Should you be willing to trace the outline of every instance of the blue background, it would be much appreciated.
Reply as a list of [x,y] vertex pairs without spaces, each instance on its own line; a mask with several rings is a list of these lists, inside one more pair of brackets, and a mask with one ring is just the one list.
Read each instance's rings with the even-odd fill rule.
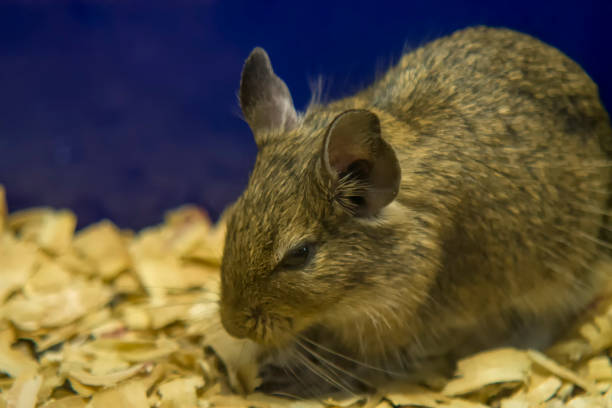
[[509,27],[531,34],[555,46],[580,63],[598,84],[608,110],[612,105],[612,1],[539,2],[531,1],[402,1],[240,1],[190,0],[136,2],[127,0],[104,1],[0,0],[0,182],[6,186],[11,210],[40,204],[73,209],[79,217],[80,227],[101,218],[110,218],[121,226],[138,228],[160,221],[164,210],[189,201],[204,206],[214,217],[242,191],[257,151],[247,126],[240,118],[236,95],[242,62],[256,44],[268,50],[276,71],[290,86],[297,109],[304,109],[310,97],[309,83],[322,74],[326,97],[333,98],[350,94],[368,83],[401,55],[402,51],[466,26],[480,24]]

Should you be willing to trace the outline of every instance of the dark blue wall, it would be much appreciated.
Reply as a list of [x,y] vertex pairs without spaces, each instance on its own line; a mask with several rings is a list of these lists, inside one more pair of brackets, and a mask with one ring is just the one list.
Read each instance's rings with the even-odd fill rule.
[[479,24],[505,26],[524,31],[554,45],[579,62],[600,86],[602,97],[609,109],[612,105],[612,1],[539,2],[535,1],[395,1],[279,1],[179,0],[136,2],[125,0],[104,1],[0,0],[0,182],[7,187],[11,210],[39,204],[68,207],[77,212],[81,226],[106,216],[124,227],[141,227],[158,221],[164,210],[188,201],[204,205],[214,216],[244,188],[256,150],[247,126],[240,120],[236,94],[242,62],[254,45],[266,47],[278,73],[291,88],[297,108],[304,108],[309,99],[309,81],[323,74],[328,97],[345,95],[370,82],[376,73],[398,58],[405,46],[410,48],[465,26]]

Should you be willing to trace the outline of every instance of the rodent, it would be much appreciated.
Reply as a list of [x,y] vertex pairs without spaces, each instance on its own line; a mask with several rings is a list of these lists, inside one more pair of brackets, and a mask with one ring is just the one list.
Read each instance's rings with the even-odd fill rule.
[[[526,34],[500,28],[471,27],[436,40],[406,54],[376,82],[355,95],[326,104],[313,102],[304,113],[296,113],[288,87],[274,72],[265,50],[254,48],[243,67],[239,95],[242,111],[259,149],[247,187],[227,213],[227,234],[222,261],[220,311],[222,324],[231,336],[250,339],[272,354],[305,346],[335,360],[319,367],[346,379],[345,366],[369,381],[377,370],[388,373],[407,372],[429,358],[442,355],[454,357],[499,344],[547,345],[565,323],[592,301],[608,275],[595,266],[609,255],[607,231],[610,198],[612,139],[609,117],[599,98],[596,85],[578,65],[558,50]],[[301,357],[282,363],[295,367],[307,364],[304,349]]]

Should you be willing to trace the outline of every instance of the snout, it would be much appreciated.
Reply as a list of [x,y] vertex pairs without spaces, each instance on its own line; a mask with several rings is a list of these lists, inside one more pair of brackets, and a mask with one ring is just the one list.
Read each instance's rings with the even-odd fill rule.
[[232,308],[222,304],[221,303],[220,308],[221,322],[225,330],[232,336],[238,338],[243,338],[248,337],[252,330],[247,327],[246,322],[243,316],[239,313],[235,312]]

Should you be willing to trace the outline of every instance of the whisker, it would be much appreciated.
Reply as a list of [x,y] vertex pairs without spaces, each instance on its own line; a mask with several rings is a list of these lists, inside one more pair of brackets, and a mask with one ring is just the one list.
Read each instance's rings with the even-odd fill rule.
[[355,359],[341,353],[335,351],[300,334],[296,334],[300,339],[307,342],[313,346],[325,351],[326,352],[348,361],[369,369],[375,370],[392,375],[405,376],[405,374],[397,372],[390,371],[383,368],[371,365],[361,361]]
[[612,244],[602,240],[596,237],[594,237],[582,231],[571,231],[566,229],[562,227],[556,226],[557,229],[564,232],[580,236],[603,247],[608,249],[612,249]]
[[[565,280],[569,279],[575,285],[581,289],[588,290],[590,289],[589,285],[581,280],[577,279],[577,277],[567,270],[559,269],[560,267],[547,264],[548,268],[558,276]],[[540,249],[547,253],[551,258],[563,261],[565,258],[557,254],[546,248],[542,247]],[[589,269],[592,267],[581,261],[577,261],[585,268]]]
[[302,399],[300,396],[292,394],[287,392],[281,391],[275,391],[268,394],[270,395],[284,398],[296,400],[300,400]]
[[574,203],[574,208],[580,211],[587,213],[605,216],[609,216],[612,217],[612,212],[604,211],[596,207],[588,206],[583,206],[580,204]]
[[304,344],[298,339],[296,342],[296,344],[303,348],[303,349],[314,357],[320,360],[327,365],[327,366],[337,370],[350,377],[372,388],[373,388],[372,384],[371,384],[364,379],[359,377],[334,363],[327,359]]
[[576,245],[556,236],[551,236],[550,239],[554,242],[561,244],[565,246],[569,249],[578,252],[589,259],[593,255],[584,249],[577,246]]
[[595,224],[597,225],[601,228],[607,231],[608,231],[612,232],[612,225],[611,225],[600,223],[599,222]]
[[293,377],[304,387],[304,389],[308,388],[307,384],[304,381],[295,371],[291,365],[284,363],[282,367],[285,372],[290,372]]
[[374,310],[367,310],[367,308],[364,312],[369,318],[372,323],[373,330],[378,340],[381,349],[383,354],[383,360],[388,362],[387,348],[380,334],[380,322],[382,315],[381,313]]
[[607,190],[592,189],[586,188],[585,188],[580,189],[585,192],[600,194],[606,195],[610,195],[612,192]]
[[299,351],[296,355],[299,361],[312,372],[328,383],[334,386],[339,389],[344,390],[349,393],[351,393],[351,390],[346,389],[344,385],[339,383],[335,380],[327,373],[320,367],[318,367],[305,356],[301,353]]

